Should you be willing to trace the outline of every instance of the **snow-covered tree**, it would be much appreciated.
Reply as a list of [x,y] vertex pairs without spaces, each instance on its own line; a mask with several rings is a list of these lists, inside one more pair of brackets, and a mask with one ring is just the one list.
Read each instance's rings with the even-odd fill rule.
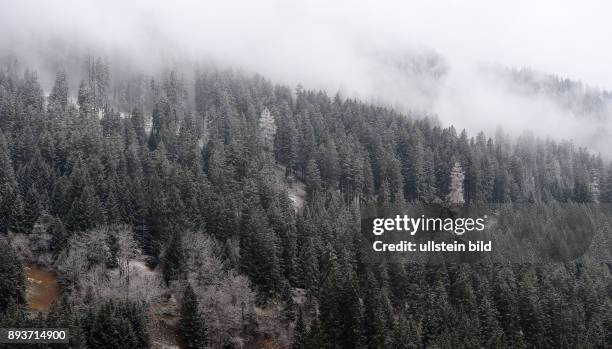
[[464,197],[464,180],[465,176],[462,168],[459,162],[456,162],[451,170],[450,177],[449,193],[447,196],[447,202],[450,204],[462,204],[465,202]]
[[261,114],[259,122],[259,128],[260,136],[262,140],[263,147],[267,150],[273,150],[274,140],[275,134],[277,129],[274,116],[271,113],[268,108],[264,108]]
[[599,177],[596,171],[592,171],[591,176],[591,180],[589,184],[589,190],[592,197],[592,201],[595,203],[599,203],[600,197],[601,196],[600,185]]

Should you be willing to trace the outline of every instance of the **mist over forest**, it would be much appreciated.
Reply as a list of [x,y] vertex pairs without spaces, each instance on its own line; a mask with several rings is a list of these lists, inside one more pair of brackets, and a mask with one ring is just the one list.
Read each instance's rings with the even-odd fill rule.
[[[574,140],[577,144],[609,156],[611,122],[609,117],[610,103],[606,88],[612,86],[612,77],[604,69],[612,54],[603,50],[607,44],[603,29],[605,5],[596,3],[585,6],[567,4],[563,7],[547,1],[534,5],[526,1],[502,7],[479,1],[459,5],[435,1],[427,4],[405,4],[389,1],[373,6],[367,2],[330,4],[319,2],[300,3],[269,1],[260,2],[232,1],[217,4],[182,1],[172,6],[162,3],[109,1],[105,3],[70,1],[48,4],[25,1],[18,4],[3,3],[0,45],[4,60],[18,59],[22,67],[36,69],[47,92],[58,69],[67,69],[72,92],[75,96],[86,55],[108,58],[114,71],[113,78],[127,74],[152,74],[163,69],[179,70],[190,76],[198,66],[211,64],[223,69],[239,69],[249,73],[258,73],[277,82],[335,93],[394,107],[403,112],[414,110],[434,116],[445,125],[458,125],[474,134],[483,131],[493,135],[499,127],[515,136],[528,132],[544,138]],[[520,71],[521,79],[508,78],[508,70]],[[538,93],[523,93],[535,84],[541,85]],[[480,16],[477,9],[489,9],[488,16]],[[581,99],[579,109],[571,105],[574,99]],[[541,16],[546,16],[546,25],[538,27]]]
[[[517,1],[503,4],[479,0],[467,2],[321,1],[90,1],[65,0],[50,2],[27,0],[16,3],[0,2],[0,328],[69,328],[69,341],[52,346],[60,348],[386,349],[394,348],[612,348],[612,118],[612,50],[608,49],[608,4]],[[413,258],[374,254],[366,221],[389,212],[426,213],[448,218],[472,214],[481,218],[495,248],[490,254]],[[435,231],[447,239],[460,239],[452,233]]]

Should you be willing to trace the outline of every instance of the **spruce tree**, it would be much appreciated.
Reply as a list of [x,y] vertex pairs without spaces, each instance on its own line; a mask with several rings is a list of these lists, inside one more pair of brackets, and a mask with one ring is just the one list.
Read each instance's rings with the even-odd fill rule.
[[170,281],[181,280],[185,274],[185,257],[181,233],[177,232],[171,239],[162,260],[163,276],[166,284],[170,284]]
[[364,305],[364,336],[366,340],[367,347],[370,349],[380,349],[385,348],[386,344],[387,329],[385,321],[384,306],[382,298],[382,290],[377,286],[372,273],[367,271],[366,282],[366,287],[363,301]]
[[449,193],[447,196],[447,202],[450,204],[462,204],[465,202],[464,197],[464,186],[463,182],[465,177],[461,166],[459,162],[455,162],[451,171],[450,176],[450,180]]
[[187,349],[201,349],[207,347],[208,335],[205,320],[203,315],[199,309],[199,304],[196,296],[191,286],[188,284],[184,291],[180,307],[179,334],[183,347]]
[[0,232],[6,232],[9,228],[11,224],[11,218],[15,212],[15,207],[18,203],[17,201],[19,193],[13,167],[9,152],[9,149],[3,134],[0,131]]
[[412,319],[408,320],[404,315],[405,314],[400,314],[399,318],[394,325],[390,347],[394,349],[398,349],[421,348],[421,342],[420,331]]
[[22,265],[13,248],[8,242],[0,240],[0,314],[7,310],[10,304],[21,305],[25,303],[25,285],[24,270]]
[[59,114],[65,111],[67,107],[68,103],[68,83],[65,70],[59,70],[56,74],[55,82],[53,86],[52,90],[48,98],[49,109]]
[[258,207],[249,207],[243,215],[243,221],[241,225],[240,246],[240,269],[258,286],[259,290],[260,301],[265,302],[276,293],[277,295],[281,290],[281,273],[278,255],[278,250],[274,233],[269,227],[264,213]]
[[308,201],[313,201],[315,197],[321,190],[321,178],[319,169],[317,164],[315,160],[310,159],[307,164],[306,170],[305,181],[307,188]]
[[325,344],[321,327],[316,313],[310,325],[310,328],[308,332],[307,338],[305,342],[305,349],[317,349],[324,348]]
[[308,337],[308,335],[304,321],[302,310],[301,308],[298,308],[297,321],[296,319],[295,325],[293,339],[292,349],[307,349],[306,344]]
[[274,139],[276,134],[277,126],[276,128],[275,118],[272,114],[268,108],[264,108],[260,115],[259,124],[259,136],[261,139],[262,145],[265,150],[269,151],[273,150]]
[[352,348],[357,349],[367,347],[364,332],[363,323],[364,325],[363,311],[359,297],[357,285],[354,281],[346,281],[344,288],[341,292],[339,301],[337,318],[339,322],[338,336],[335,342],[342,348],[347,349]]

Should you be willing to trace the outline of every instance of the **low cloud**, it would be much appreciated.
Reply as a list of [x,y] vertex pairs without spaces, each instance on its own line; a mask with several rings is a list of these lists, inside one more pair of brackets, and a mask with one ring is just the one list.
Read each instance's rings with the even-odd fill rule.
[[526,67],[583,80],[603,88],[612,86],[612,71],[606,68],[612,59],[607,36],[611,28],[607,16],[612,6],[605,2],[527,1],[496,3],[488,1],[336,1],[225,1],[221,2],[180,0],[172,2],[150,1],[82,1],[74,0],[44,1],[0,2],[0,51],[18,57],[23,63],[41,71],[41,79],[48,85],[54,71],[61,67],[78,70],[82,56],[88,53],[110,57],[111,64],[121,62],[122,69],[154,72],[163,67],[178,65],[187,70],[202,62],[259,73],[277,82],[325,90],[405,109],[436,113],[443,125],[454,125],[474,133],[483,130],[490,134],[500,126],[512,134],[530,131],[543,137],[573,140],[596,151],[608,153],[612,121],[584,117],[561,106],[551,96],[520,93],[507,82],[481,68],[484,62],[506,67]]

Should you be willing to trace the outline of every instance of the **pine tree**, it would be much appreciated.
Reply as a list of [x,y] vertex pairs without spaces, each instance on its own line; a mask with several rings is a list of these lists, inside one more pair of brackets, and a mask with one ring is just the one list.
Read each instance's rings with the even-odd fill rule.
[[69,238],[69,234],[64,225],[60,219],[56,217],[52,217],[48,227],[47,231],[51,236],[50,246],[49,247],[55,256],[66,247]]
[[612,203],[612,162],[611,164],[607,166],[607,168],[605,180],[602,190],[601,200],[604,202],[608,203]]
[[299,260],[298,267],[299,272],[298,275],[300,285],[308,290],[310,296],[318,290],[319,278],[319,263],[315,248],[315,243],[313,238],[304,235],[305,231],[299,234],[300,240],[299,246],[303,246],[298,251]]
[[[281,113],[281,117],[278,121],[278,125],[276,135],[274,139],[275,159],[276,158],[278,162],[286,166],[286,174],[289,175],[295,173],[297,165],[297,139],[298,133],[293,118],[285,113]],[[284,106],[284,109],[289,109],[289,106]]]
[[336,340],[340,348],[348,349],[351,348],[357,349],[366,347],[365,342],[363,323],[363,311],[359,297],[356,282],[347,281],[340,295],[337,318],[339,321],[338,338]]
[[446,289],[443,279],[434,280],[434,284],[430,288],[426,296],[426,303],[424,304],[423,331],[423,340],[426,345],[432,345],[435,343],[439,343],[440,340],[445,341],[445,337],[448,333],[453,320],[453,312],[450,306]]
[[452,205],[457,204],[462,204],[466,201],[464,199],[463,186],[464,174],[459,162],[455,162],[450,174],[450,180],[449,193],[447,196],[447,202]]
[[23,221],[23,225],[26,231],[30,232],[34,226],[35,222],[37,221],[43,210],[43,205],[41,201],[40,194],[36,191],[35,187],[31,186],[28,190],[24,199]]
[[15,196],[10,208],[10,212],[8,218],[8,230],[15,233],[27,233],[28,231],[27,225],[25,224],[26,220],[24,212],[25,210],[24,203],[21,195],[18,191],[16,196]]
[[391,343],[390,348],[396,349],[421,348],[421,341],[420,330],[413,320],[407,320],[404,314],[400,314],[399,318],[395,323],[392,335]]
[[120,323],[118,318],[116,316],[116,306],[113,301],[109,301],[101,306],[99,310],[93,314],[92,325],[88,341],[89,347],[94,348],[116,348],[125,344],[121,342],[120,333],[129,333],[129,329],[120,327],[124,323]]
[[500,315],[500,326],[504,332],[506,341],[512,341],[515,339],[519,339],[518,334],[520,331],[519,316],[519,312],[516,291],[516,283],[515,276],[512,270],[508,268],[499,268],[496,272],[494,280],[492,296]]
[[589,188],[591,199],[592,197],[592,202],[597,203],[601,202],[600,201],[601,196],[600,185],[600,180],[598,175],[596,171],[592,169],[591,174],[591,176],[589,184]]
[[19,194],[15,177],[13,166],[10,158],[9,151],[4,135],[0,132],[0,232],[6,232],[9,228],[11,224],[11,218],[15,212],[15,207],[18,203],[16,201]]
[[296,310],[295,310],[297,306],[292,296],[291,288],[288,282],[284,281],[282,287],[281,300],[285,303],[284,314],[286,319],[290,321],[295,320],[296,316]]
[[313,201],[316,194],[321,191],[321,178],[319,169],[317,164],[315,160],[311,159],[308,162],[306,169],[305,181],[307,189],[307,193],[309,201]]
[[327,245],[325,253],[322,259],[324,260],[320,274],[322,278],[320,290],[317,298],[319,299],[319,315],[321,338],[331,345],[336,345],[339,330],[338,325],[340,321],[339,317],[340,287],[342,283],[340,268],[337,256],[331,245]]
[[518,305],[520,313],[520,318],[521,326],[524,330],[524,337],[525,341],[537,347],[541,347],[545,346],[541,334],[545,331],[542,322],[543,317],[541,311],[537,293],[537,279],[535,273],[530,270],[526,270],[521,274],[521,278],[518,283]]
[[88,115],[93,112],[93,103],[90,91],[87,86],[85,81],[82,80],[79,85],[77,102],[79,106],[79,110],[82,115]]
[[315,313],[315,315],[311,323],[307,338],[305,342],[305,349],[319,349],[324,347],[324,342],[322,338],[322,333],[320,325],[318,318]]
[[179,334],[183,347],[187,349],[201,349],[207,347],[208,335],[205,321],[203,316],[199,309],[197,297],[189,284],[184,291],[180,309],[179,330]]
[[7,310],[10,304],[21,305],[25,303],[25,280],[23,267],[14,250],[7,242],[0,240],[0,314]]
[[67,224],[70,230],[75,231],[85,231],[94,227],[104,222],[103,212],[100,201],[91,184],[87,184],[83,189],[79,196],[73,201],[67,218]]
[[88,347],[93,349],[104,348],[125,348],[136,349],[149,347],[149,338],[144,319],[145,315],[141,306],[127,302],[119,302],[112,300],[105,302],[99,306],[92,305],[84,320],[84,335],[86,336]]
[[273,151],[274,139],[276,134],[277,126],[276,128],[275,118],[267,107],[261,113],[259,121],[259,134],[261,138],[262,142],[263,148],[269,151]]
[[374,276],[371,272],[367,272],[366,288],[363,303],[364,301],[364,336],[366,340],[367,348],[372,349],[381,349],[386,347],[386,340],[387,330],[385,321],[384,306],[382,296],[382,291],[376,284],[374,280]]
[[51,92],[48,98],[49,109],[59,114],[60,113],[65,112],[68,104],[68,83],[65,70],[59,70],[56,74],[55,82]]
[[240,246],[240,268],[259,288],[260,301],[265,301],[271,296],[280,292],[281,280],[281,273],[275,236],[273,231],[269,228],[268,223],[265,218],[265,214],[257,207],[249,207],[243,215],[243,221],[241,225]]
[[171,239],[162,260],[163,272],[163,276],[166,284],[170,284],[171,281],[180,280],[184,278],[185,272],[185,257],[181,233],[177,232]]
[[136,107],[132,110],[131,117],[131,124],[135,133],[136,137],[138,141],[138,144],[142,146],[144,144],[146,135],[145,126],[144,114],[141,107]]
[[296,319],[295,325],[293,339],[292,349],[306,349],[308,335],[304,321],[302,310],[301,308],[298,308],[297,321]]

